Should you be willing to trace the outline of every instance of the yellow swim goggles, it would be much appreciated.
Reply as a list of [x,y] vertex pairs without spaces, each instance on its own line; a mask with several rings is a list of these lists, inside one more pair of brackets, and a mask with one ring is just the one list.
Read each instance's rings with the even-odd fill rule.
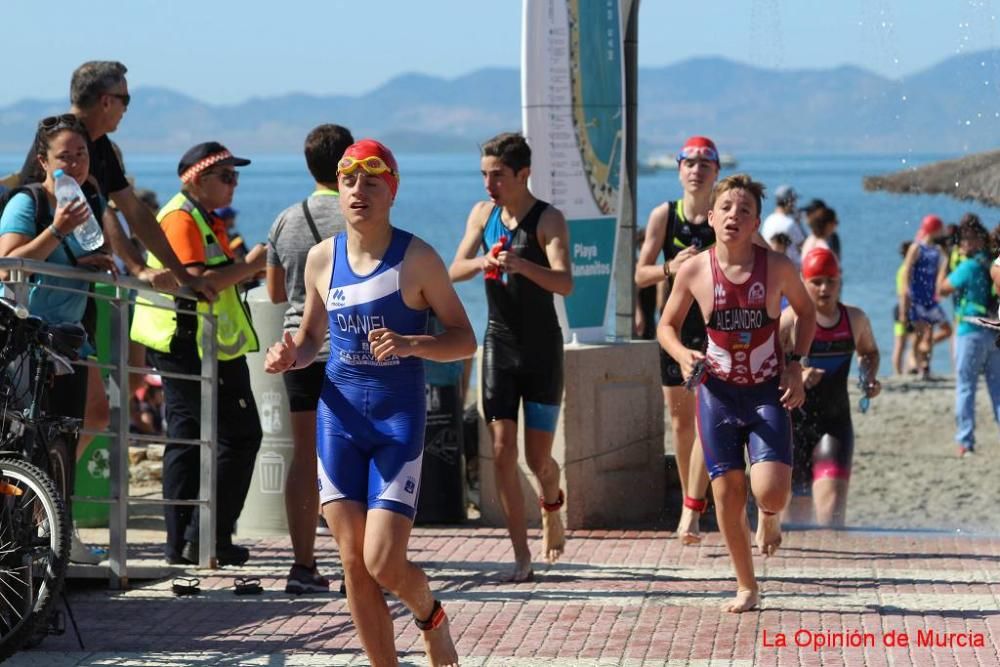
[[344,156],[338,163],[338,173],[346,175],[350,174],[360,168],[370,175],[379,175],[387,173],[395,175],[395,171],[381,158],[377,156],[370,156],[362,158],[355,158],[351,156]]

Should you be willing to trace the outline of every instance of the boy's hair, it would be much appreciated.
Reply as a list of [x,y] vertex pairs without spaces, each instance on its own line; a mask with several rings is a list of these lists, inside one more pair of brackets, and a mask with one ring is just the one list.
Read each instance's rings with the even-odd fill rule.
[[481,146],[481,156],[497,157],[502,164],[509,167],[516,175],[521,169],[531,167],[531,150],[525,138],[520,133],[512,132],[507,132],[498,135],[490,139]]
[[761,183],[754,181],[748,174],[742,173],[732,175],[725,178],[716,183],[712,191],[709,204],[710,208],[713,208],[718,197],[731,190],[743,190],[752,195],[757,205],[757,214],[758,218],[762,209],[762,202],[765,197],[765,186]]
[[348,128],[334,124],[322,124],[310,131],[305,140],[304,151],[307,166],[315,181],[322,183],[336,184],[338,163],[348,147],[356,142]]
[[912,244],[912,240],[906,240],[901,243],[899,251],[901,256],[905,257],[909,249]]
[[833,209],[826,207],[814,209],[807,217],[807,224],[814,235],[818,236],[825,232],[828,226],[837,221],[836,213]]
[[786,248],[792,244],[792,240],[790,236],[784,233],[777,233],[771,237],[771,244],[778,244],[784,246]]

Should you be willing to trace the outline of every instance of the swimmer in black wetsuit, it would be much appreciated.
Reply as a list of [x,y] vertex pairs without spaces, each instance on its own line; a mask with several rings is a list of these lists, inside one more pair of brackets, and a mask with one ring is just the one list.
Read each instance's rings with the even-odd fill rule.
[[554,307],[553,294],[569,295],[573,282],[568,252],[569,238],[566,221],[561,211],[535,198],[528,188],[531,152],[526,140],[520,134],[502,133],[482,146],[481,171],[490,200],[476,204],[468,217],[466,231],[449,270],[452,281],[468,280],[483,271],[490,317],[484,338],[481,385],[484,414],[493,441],[497,487],[513,545],[516,564],[510,580],[516,582],[532,580],[533,574],[518,466],[517,419],[523,402],[526,461],[539,483],[543,535],[542,556],[550,563],[558,559],[564,548],[565,538],[560,513],[565,497],[559,487],[560,469],[551,454],[562,398],[563,382],[563,338]]
[[[687,261],[715,243],[715,232],[706,219],[712,190],[719,172],[719,157],[715,144],[706,137],[695,136],[688,139],[677,155],[678,177],[684,193],[682,198],[659,205],[650,213],[645,238],[636,264],[635,283],[640,288],[663,284],[669,293],[673,277]],[[707,505],[708,478],[695,427],[695,395],[685,389],[680,364],[660,348],[660,373],[664,402],[670,418],[671,438],[676,460],[683,498],[680,518],[676,533],[684,545],[700,542],[699,520]],[[704,319],[696,306],[692,306],[682,328],[681,339],[686,347],[701,351],[705,348],[706,336]]]
[[[807,397],[801,409],[793,412],[794,437],[793,498],[783,518],[793,524],[811,523],[815,512],[815,521],[822,526],[840,527],[844,525],[854,440],[848,385],[853,354],[857,350],[860,367],[864,369],[866,394],[870,398],[876,396],[881,388],[876,376],[881,359],[868,317],[861,309],[839,303],[842,272],[835,256],[829,249],[815,248],[803,258],[802,271],[807,291],[817,308],[817,328],[801,374]],[[780,333],[783,348],[788,349],[794,344],[795,314],[789,308],[782,313]]]

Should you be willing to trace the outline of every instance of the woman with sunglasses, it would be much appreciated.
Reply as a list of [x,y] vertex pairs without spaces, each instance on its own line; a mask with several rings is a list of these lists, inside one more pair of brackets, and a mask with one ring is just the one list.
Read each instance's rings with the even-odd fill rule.
[[[423,570],[407,559],[407,547],[419,493],[426,413],[423,359],[451,362],[474,354],[476,337],[438,254],[422,240],[391,225],[389,215],[400,177],[392,152],[380,143],[367,138],[348,147],[338,165],[338,187],[347,230],[312,247],[305,266],[306,300],[302,323],[294,337],[288,332],[268,350],[265,370],[274,373],[308,366],[322,346],[328,326],[330,353],[317,412],[317,441],[320,503],[340,550],[350,611],[372,665],[397,665],[392,619],[381,589],[389,590],[407,606],[422,633],[430,665],[459,664],[443,608],[434,598]],[[428,311],[433,310],[444,332],[427,336]]]
[[[71,232],[87,221],[91,214],[100,219],[105,203],[90,178],[86,130],[73,115],[44,118],[39,124],[35,141],[37,162],[45,175],[44,183],[21,187],[4,208],[0,223],[0,257],[17,257],[67,266],[87,267],[99,271],[115,271],[111,256],[101,251],[86,254]],[[58,376],[49,395],[51,413],[84,419],[84,429],[103,430],[109,423],[109,408],[103,382],[98,368],[77,367],[75,374]],[[86,308],[91,281],[38,274],[33,277],[27,305],[30,312],[51,324],[69,323],[81,324]],[[88,198],[60,206],[56,204],[54,172],[61,169],[83,186]],[[74,562],[96,564],[101,558],[85,547],[74,530],[71,558]],[[67,465],[67,506],[71,492],[75,465]],[[82,436],[76,447],[77,456],[84,451],[92,436]],[[80,356],[85,358],[95,350],[87,341]],[[76,456],[67,456],[66,460],[76,462]]]
[[[881,391],[877,378],[880,356],[868,317],[861,309],[840,303],[841,269],[835,254],[829,248],[814,248],[804,256],[801,269],[807,293],[816,306],[817,327],[808,356],[802,360],[802,378],[806,396],[801,409],[793,411],[793,446],[792,497],[783,519],[793,524],[817,523],[822,526],[839,527],[845,524],[848,486],[851,472],[854,439],[848,386],[852,357],[856,351],[862,372],[866,398],[870,399]],[[796,314],[788,307],[781,316],[780,333],[782,350],[793,349]]]

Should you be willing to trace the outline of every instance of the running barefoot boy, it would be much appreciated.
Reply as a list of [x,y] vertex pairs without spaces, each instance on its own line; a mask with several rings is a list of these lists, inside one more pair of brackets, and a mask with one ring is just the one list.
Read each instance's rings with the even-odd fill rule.
[[563,394],[563,337],[552,296],[569,294],[573,288],[567,223],[560,210],[534,197],[527,185],[531,171],[531,149],[524,137],[515,133],[502,133],[481,146],[481,172],[489,200],[475,204],[467,218],[466,231],[449,270],[453,282],[467,280],[483,272],[488,308],[488,324],[484,335],[481,383],[483,410],[493,444],[497,487],[514,552],[515,567],[507,579],[512,582],[528,582],[534,578],[518,464],[517,434],[519,411],[523,405],[526,461],[537,480],[542,521],[542,557],[551,564],[560,558],[566,543],[560,511],[566,498],[559,486],[560,469],[551,452]]
[[[368,138],[348,146],[337,166],[340,203],[348,228],[311,248],[305,266],[306,299],[302,323],[293,338],[289,332],[267,351],[266,370],[272,373],[308,366],[324,343],[324,333],[329,326],[330,354],[317,410],[318,488],[323,514],[340,548],[350,612],[371,665],[398,665],[392,618],[382,593],[383,587],[399,598],[415,617],[431,666],[459,664],[443,608],[434,598],[423,570],[407,559],[407,548],[419,491],[426,411],[423,360],[449,361],[471,356],[475,351],[475,335],[438,254],[424,241],[390,225],[389,214],[399,182],[397,162],[387,147]],[[433,310],[445,331],[437,336],[426,335],[428,310]]]
[[[758,605],[760,598],[754,571],[745,508],[747,496],[745,449],[750,453],[750,482],[759,511],[756,545],[766,557],[776,552],[781,540],[779,516],[791,494],[792,434],[788,410],[802,405],[804,398],[800,361],[809,349],[815,329],[815,309],[793,263],[784,256],[753,243],[754,235],[759,225],[764,186],[742,173],[724,179],[714,186],[708,218],[718,240],[713,248],[690,259],[680,268],[658,328],[658,338],[664,349],[680,363],[684,377],[692,377],[702,364],[708,373],[698,389],[698,428],[715,499],[718,522],[734,565],[738,589],[735,598],[722,606],[725,611],[744,612]],[[691,303],[697,303],[707,322],[708,344],[705,354],[684,346],[679,335]],[[777,338],[783,296],[797,316],[794,352],[785,359]]]

